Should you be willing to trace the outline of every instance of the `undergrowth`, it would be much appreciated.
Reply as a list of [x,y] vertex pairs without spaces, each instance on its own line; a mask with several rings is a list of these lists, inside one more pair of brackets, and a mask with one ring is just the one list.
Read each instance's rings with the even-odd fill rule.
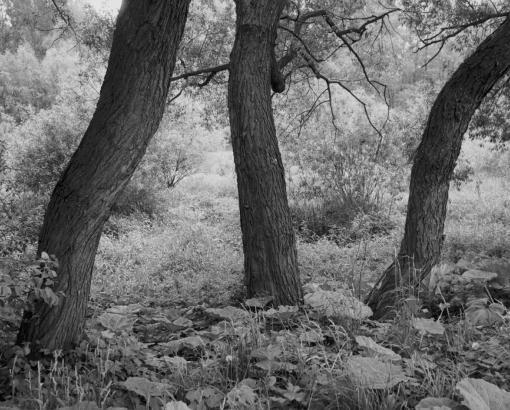
[[[360,218],[354,221],[357,236],[351,241],[325,236],[313,241],[298,237],[299,268],[310,299],[303,309],[288,307],[270,310],[239,305],[244,301],[242,247],[234,175],[227,157],[219,154],[213,159],[214,172],[203,168],[176,187],[161,195],[156,216],[136,212],[127,216],[113,215],[103,236],[97,256],[85,337],[77,348],[66,353],[58,351],[39,361],[29,361],[27,348],[11,348],[21,307],[5,326],[1,341],[0,398],[8,408],[33,409],[95,409],[99,408],[176,409],[179,401],[193,409],[413,409],[425,397],[443,398],[459,403],[464,399],[461,388],[468,378],[483,379],[509,391],[510,363],[508,314],[505,320],[482,328],[467,325],[463,311],[447,313],[441,299],[430,299],[442,316],[439,322],[429,317],[435,312],[409,311],[404,307],[393,321],[378,323],[363,317],[344,317],[317,305],[317,295],[333,295],[336,300],[362,299],[394,256],[402,234],[406,198],[394,204],[389,230],[373,232],[373,220]],[[508,181],[474,163],[472,179],[452,190],[446,227],[446,244],[442,262],[453,262],[470,255],[496,258],[507,257],[510,247]],[[34,256],[33,239],[5,252],[18,261]],[[378,365],[390,372],[383,381],[363,377],[363,371],[376,375]],[[442,332],[426,327],[441,325]]]

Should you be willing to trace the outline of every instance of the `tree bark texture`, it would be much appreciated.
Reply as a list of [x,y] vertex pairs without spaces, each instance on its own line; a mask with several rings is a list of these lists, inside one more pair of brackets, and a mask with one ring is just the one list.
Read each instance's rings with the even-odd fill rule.
[[283,91],[282,79],[279,73],[274,53],[277,25],[286,1],[282,0],[236,0],[236,36],[230,60],[230,71],[228,97],[231,133],[239,195],[240,214],[243,242],[245,274],[248,296],[272,296],[275,304],[297,304],[303,298],[297,263],[295,239],[287,198],[283,166],[277,140],[271,101],[271,86],[275,92]]
[[42,302],[37,305],[34,312],[25,312],[18,337],[18,343],[30,342],[34,350],[42,348],[51,350],[70,347],[82,333],[95,256],[104,223],[116,198],[128,182],[144,154],[148,143],[158,127],[166,105],[169,86],[175,63],[177,50],[182,36],[190,0],[124,0],[118,17],[108,66],[96,110],[82,141],[52,193],[39,239],[38,253],[45,252],[56,256],[59,262],[58,276],[54,290],[63,292],[65,296],[58,306],[50,307]]
[[411,286],[416,290],[435,264],[439,262],[442,248],[444,225],[447,208],[449,185],[461,148],[463,136],[475,111],[498,80],[506,74],[510,68],[510,18],[507,18],[459,67],[440,92],[431,110],[421,142],[416,152],[411,174],[410,189],[404,235],[397,259],[384,273],[367,298],[367,302],[374,312],[374,319],[391,316],[399,301],[398,288]]

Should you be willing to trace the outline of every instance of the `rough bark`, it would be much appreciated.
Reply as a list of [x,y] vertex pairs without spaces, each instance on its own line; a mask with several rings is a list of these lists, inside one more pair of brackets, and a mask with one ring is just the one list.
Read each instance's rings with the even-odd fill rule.
[[43,251],[56,256],[59,262],[58,277],[54,290],[66,294],[59,306],[51,307],[40,302],[33,312],[25,312],[18,337],[18,343],[30,342],[34,350],[42,348],[51,350],[70,347],[82,333],[89,294],[94,260],[104,223],[116,198],[129,180],[145,152],[148,143],[158,128],[166,103],[170,80],[174,68],[177,49],[181,39],[187,16],[189,0],[124,0],[118,17],[108,66],[97,107],[90,124],[78,148],[53,191],[45,216],[38,247],[39,254]]
[[476,50],[463,62],[441,90],[431,110],[421,142],[416,152],[411,174],[410,189],[404,235],[397,260],[386,270],[367,298],[367,302],[374,312],[374,318],[389,317],[399,303],[399,287],[417,289],[424,278],[429,274],[432,267],[439,262],[443,240],[443,233],[447,207],[449,186],[456,162],[460,152],[463,136],[475,111],[496,82],[507,73],[510,67],[510,20],[508,17],[498,29],[482,42]]
[[277,26],[285,1],[281,0],[236,0],[236,36],[230,60],[228,99],[232,140],[239,195],[240,214],[243,242],[245,274],[248,296],[273,296],[275,304],[298,304],[303,296],[298,272],[295,239],[287,199],[283,165],[278,145],[271,102],[271,86],[276,93],[284,89],[274,55],[274,47]]

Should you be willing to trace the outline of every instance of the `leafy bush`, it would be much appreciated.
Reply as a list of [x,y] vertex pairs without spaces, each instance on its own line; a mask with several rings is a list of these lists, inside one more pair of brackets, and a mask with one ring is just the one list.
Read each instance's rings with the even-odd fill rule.
[[124,190],[119,196],[112,208],[112,213],[119,215],[127,216],[138,213],[140,214],[144,214],[152,218],[159,214],[162,211],[163,207],[162,203],[155,189],[148,184],[143,184],[136,181],[128,184]]
[[[371,234],[385,233],[392,228],[389,218],[394,200],[404,189],[405,179],[402,166],[393,164],[390,157],[374,158],[375,145],[360,143],[347,134],[334,145],[297,153],[300,164],[291,168],[288,174],[290,203],[296,224],[305,238],[325,236],[335,236],[339,241],[356,240],[360,235],[360,229]],[[362,227],[355,220],[368,222],[370,226]]]
[[87,122],[79,117],[77,113],[82,108],[79,104],[70,104],[64,100],[61,104],[53,106],[51,110],[43,110],[34,116],[21,126],[15,129],[21,146],[14,164],[15,172],[14,183],[18,189],[27,190],[40,194],[49,194],[64,170],[71,156],[75,150],[87,126]]
[[451,183],[458,191],[462,185],[468,182],[472,181],[472,177],[474,174],[474,170],[469,161],[465,159],[460,158],[455,168]]
[[61,87],[67,79],[67,73],[75,68],[76,55],[69,52],[71,45],[64,43],[48,51],[44,59],[38,59],[30,45],[26,44],[21,45],[15,53],[10,52],[0,55],[0,86],[2,90],[2,114],[6,114],[13,118],[17,124],[24,122],[32,115],[43,109],[49,109],[56,100],[61,90]]

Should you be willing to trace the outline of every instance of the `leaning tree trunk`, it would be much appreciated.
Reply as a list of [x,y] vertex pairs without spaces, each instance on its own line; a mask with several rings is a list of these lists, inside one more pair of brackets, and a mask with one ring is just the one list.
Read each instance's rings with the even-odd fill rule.
[[374,319],[391,316],[400,301],[399,289],[417,289],[424,278],[429,274],[432,267],[439,262],[443,241],[443,232],[448,199],[449,185],[461,147],[463,136],[467,129],[472,116],[494,84],[507,73],[510,67],[510,18],[507,18],[500,27],[482,42],[472,55],[463,62],[442,89],[431,110],[422,140],[416,152],[411,174],[410,190],[404,236],[397,259],[384,273],[367,298],[367,302],[374,312]]
[[282,0],[262,0],[256,1],[236,0],[236,36],[230,59],[230,71],[228,99],[231,133],[238,187],[241,225],[243,240],[245,274],[248,296],[272,296],[275,304],[298,304],[302,297],[302,293],[297,264],[295,238],[287,199],[283,165],[278,145],[271,102],[271,86],[275,92],[282,92],[285,86],[280,76],[274,53],[277,25],[286,1]]
[[56,307],[50,307],[40,301],[33,312],[25,312],[18,336],[18,343],[30,342],[36,349],[44,348],[50,350],[69,347],[81,335],[89,294],[94,260],[104,223],[117,196],[128,182],[145,152],[147,145],[157,129],[165,108],[170,81],[175,63],[177,49],[182,36],[190,0],[124,0],[117,21],[107,70],[97,107],[90,124],[78,148],[53,191],[45,216],[39,240],[38,254],[44,251],[57,257],[59,262],[58,279],[53,290],[62,292],[66,295]]

